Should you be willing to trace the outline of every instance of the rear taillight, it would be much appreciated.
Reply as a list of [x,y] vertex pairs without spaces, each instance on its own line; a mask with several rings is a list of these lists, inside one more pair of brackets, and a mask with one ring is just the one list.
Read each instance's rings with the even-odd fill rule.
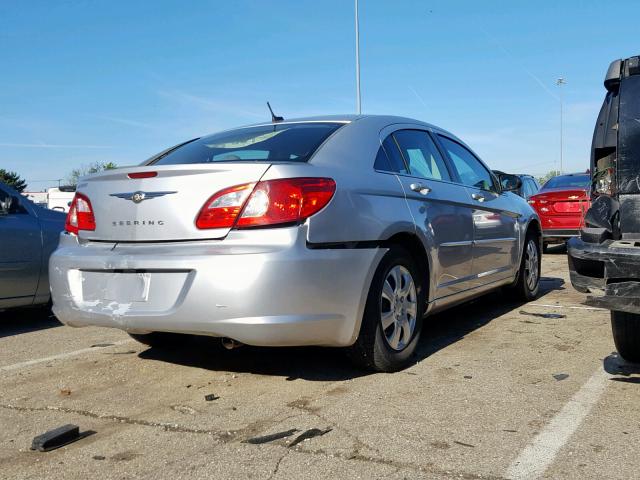
[[239,214],[247,199],[253,190],[255,183],[235,186],[225,189],[215,194],[209,198],[200,211],[196,220],[196,226],[200,229],[227,228],[231,228],[234,224]]
[[90,201],[88,197],[80,193],[76,193],[71,203],[65,224],[65,231],[78,235],[79,230],[83,230],[94,231],[96,227],[95,219]]
[[207,200],[196,220],[196,226],[201,229],[220,228],[245,228],[285,224],[300,223],[326,206],[334,195],[336,187],[335,180],[328,178],[290,178],[263,181],[253,184],[244,184],[220,191]]

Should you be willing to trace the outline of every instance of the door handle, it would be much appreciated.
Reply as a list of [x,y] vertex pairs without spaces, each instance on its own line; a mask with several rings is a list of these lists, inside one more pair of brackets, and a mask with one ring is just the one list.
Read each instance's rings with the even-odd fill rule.
[[487,198],[483,195],[479,193],[472,193],[471,196],[474,200],[481,202],[485,201],[486,199]]
[[410,185],[410,189],[415,192],[417,192],[423,195],[426,195],[431,192],[431,189],[427,187],[420,183],[413,183],[411,184]]

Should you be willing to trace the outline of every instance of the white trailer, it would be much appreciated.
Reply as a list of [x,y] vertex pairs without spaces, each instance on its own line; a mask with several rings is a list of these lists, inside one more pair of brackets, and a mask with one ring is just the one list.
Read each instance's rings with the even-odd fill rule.
[[70,204],[75,194],[75,187],[67,186],[62,186],[58,188],[48,188],[48,197],[47,208],[54,210],[68,212]]

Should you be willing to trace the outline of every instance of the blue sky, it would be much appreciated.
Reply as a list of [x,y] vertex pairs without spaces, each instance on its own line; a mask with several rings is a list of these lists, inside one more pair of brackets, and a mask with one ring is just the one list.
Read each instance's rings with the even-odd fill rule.
[[[172,144],[216,130],[268,119],[265,101],[270,100],[277,113],[287,117],[334,113],[353,113],[355,106],[353,7],[352,0],[192,1],[31,1],[5,0],[0,5],[0,168],[15,170],[25,177],[34,191],[57,184],[50,180],[65,177],[73,168],[96,161],[113,161],[119,165],[136,164]],[[360,0],[362,92],[363,113],[385,113],[409,116],[434,123],[459,135],[493,168],[539,174],[556,167],[559,156],[559,109],[557,77],[565,77],[565,171],[585,170],[595,118],[604,94],[602,79],[610,60],[639,54],[637,31],[640,3],[634,0],[602,1],[388,1]]]

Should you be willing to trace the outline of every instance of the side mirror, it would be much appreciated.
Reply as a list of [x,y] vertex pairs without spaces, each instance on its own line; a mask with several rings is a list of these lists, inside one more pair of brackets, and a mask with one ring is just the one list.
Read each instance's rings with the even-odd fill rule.
[[508,191],[515,191],[519,190],[522,186],[522,181],[519,176],[508,174],[499,174],[499,179],[500,185],[503,192]]

